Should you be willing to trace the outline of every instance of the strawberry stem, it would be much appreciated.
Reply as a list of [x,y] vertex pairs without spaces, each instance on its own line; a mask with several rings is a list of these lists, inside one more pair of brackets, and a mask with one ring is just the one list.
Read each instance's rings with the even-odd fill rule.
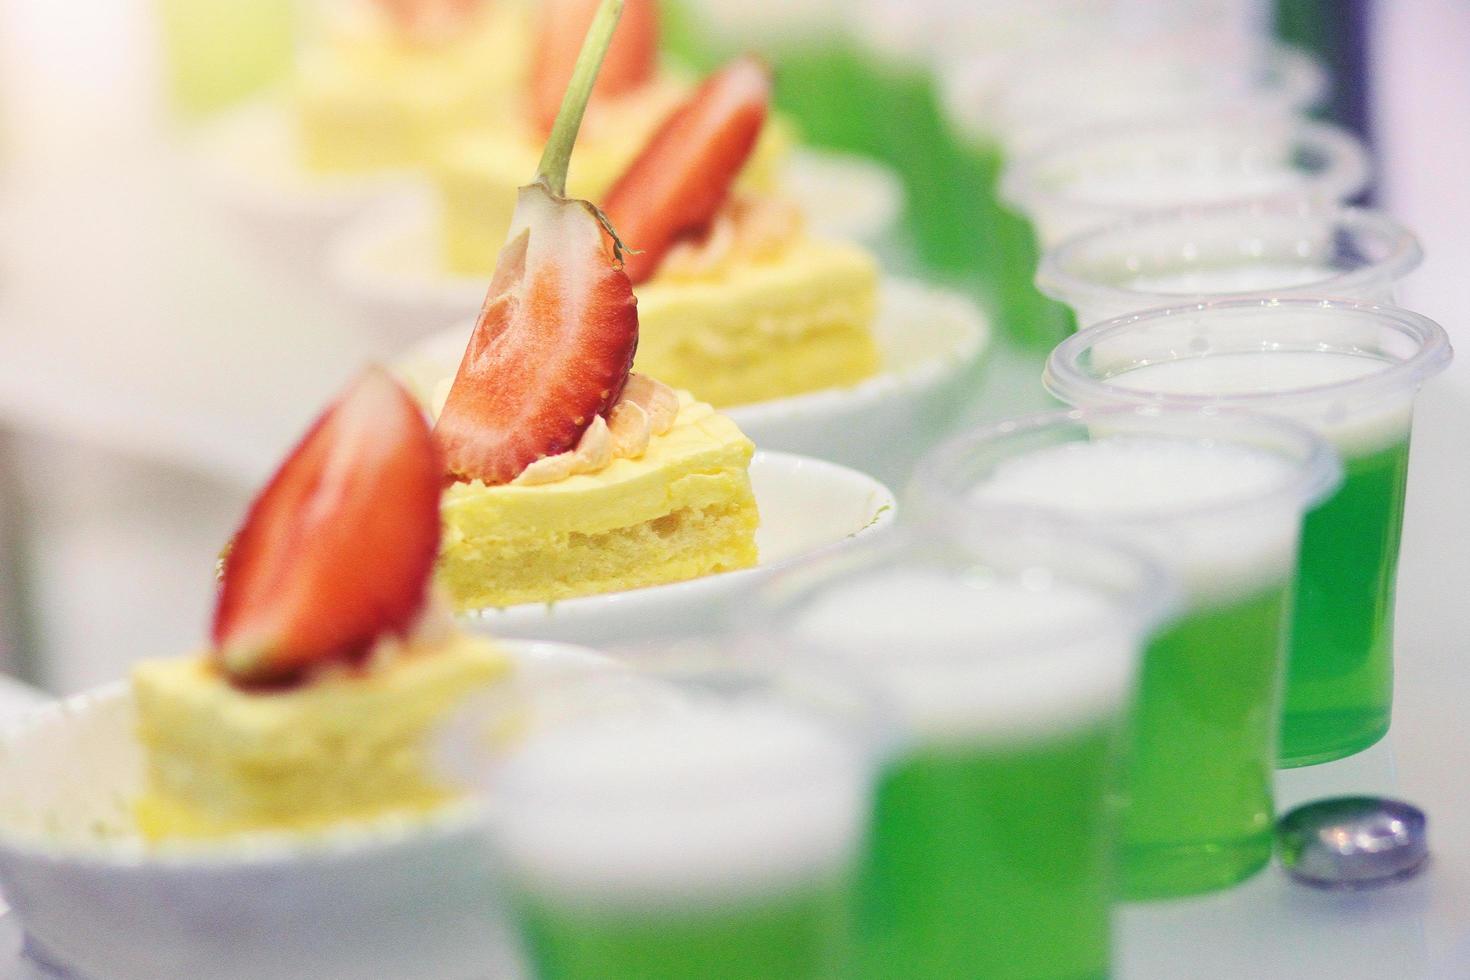
[[536,180],[545,184],[557,197],[564,197],[571,154],[597,76],[624,7],[625,0],[602,0],[588,31],[537,170]]

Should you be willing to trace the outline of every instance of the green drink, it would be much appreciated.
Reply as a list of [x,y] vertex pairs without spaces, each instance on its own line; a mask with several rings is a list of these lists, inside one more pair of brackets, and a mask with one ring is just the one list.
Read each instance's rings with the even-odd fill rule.
[[988,514],[999,523],[1029,520],[1054,523],[1065,534],[1106,534],[1149,552],[1174,572],[1186,590],[1183,611],[1147,646],[1133,727],[1121,837],[1123,896],[1135,900],[1208,892],[1239,882],[1264,866],[1271,854],[1272,778],[1302,512],[1330,488],[1338,472],[1330,447],[1305,429],[1263,418],[1188,412],[1148,412],[1122,408],[1023,417],[956,439],[921,464],[915,492],[921,507]]
[[1395,583],[1408,468],[1409,441],[1346,459],[1344,484],[1335,495],[1306,518],[1281,752],[1282,759],[1301,765],[1347,756],[1376,742],[1388,730],[1392,699],[1392,648]]
[[864,929],[863,960],[853,974],[865,977],[1105,977],[1110,944],[1109,917],[1115,874],[1112,840],[1114,815],[1104,802],[1114,793],[1122,722],[1088,726],[1012,746],[931,746],[895,762],[879,782],[871,855],[859,896],[859,920]]
[[1135,722],[1129,804],[1123,833],[1124,895],[1136,899],[1163,897],[1222,888],[1245,879],[1266,865],[1272,852],[1272,768],[1283,650],[1290,621],[1291,590],[1284,582],[1255,595],[1221,605],[1191,610],[1156,637],[1146,652],[1141,696]]
[[793,121],[804,141],[822,148],[873,155],[879,144],[874,103],[879,96],[870,63],[841,25],[845,22],[839,5],[821,0],[798,0],[777,4],[738,4],[720,0],[684,0],[664,4],[664,34],[667,47],[692,67],[705,71],[744,51],[755,51],[773,66],[775,77],[775,103],[780,112]]
[[877,102],[868,109],[877,124],[879,141],[874,154],[890,164],[903,178],[907,195],[909,228],[920,260],[927,267],[940,273],[961,274],[972,271],[984,245],[984,228],[976,225],[970,190],[961,173],[962,160],[942,114],[936,82],[927,69],[898,61],[886,63],[877,59]]
[[1158,571],[1127,553],[1047,535],[950,527],[944,533],[899,538],[793,569],[771,583],[764,601],[780,656],[816,659],[864,679],[892,705],[903,736],[879,778],[868,856],[859,873],[856,958],[842,976],[922,980],[971,976],[1008,980],[1037,977],[1100,977],[1109,973],[1117,795],[1125,722],[1134,688],[1140,639],[1164,598]]
[[777,47],[775,56],[776,74],[775,100],[779,109],[792,117],[804,138],[816,146],[868,155],[877,155],[879,137],[872,105],[879,96],[878,85],[870,69],[850,42],[838,37],[826,42],[813,42],[801,48]]
[[688,907],[625,909],[538,904],[530,898],[518,908],[529,953],[543,979],[592,977],[634,980],[766,980],[773,977],[836,977],[846,949],[841,941],[850,926],[850,885],[844,878],[826,885],[815,885],[783,895],[733,900],[716,908]]
[[1046,386],[1061,400],[1076,405],[1134,404],[1240,408],[1283,416],[1310,427],[1331,443],[1346,463],[1342,488],[1306,516],[1278,764],[1286,767],[1324,762],[1352,754],[1376,742],[1389,728],[1392,690],[1392,636],[1394,585],[1403,512],[1413,400],[1422,381],[1445,368],[1452,356],[1447,337],[1437,324],[1409,311],[1343,301],[1293,297],[1221,300],[1202,306],[1150,312],[1098,325],[1058,346],[1047,365]]
[[[960,192],[945,208],[954,226],[949,233],[955,239],[946,271],[965,274],[996,314],[998,324],[1016,346],[1046,351],[1076,329],[1069,310],[1040,294],[1032,282],[1041,256],[1036,236],[1026,216],[1001,201],[999,189],[1007,158],[992,111],[1003,80],[996,66],[1008,49],[1003,47],[967,54],[964,61],[947,69],[942,76],[945,119],[953,161],[949,177]],[[1038,44],[1035,29],[1011,40],[1014,49]]]
[[638,671],[608,671],[535,692],[528,706],[515,703],[489,729],[527,731],[487,781],[494,831],[524,949],[538,977],[605,980],[837,978],[849,955],[853,872],[871,807],[871,746],[824,687],[809,698],[789,672],[760,678],[747,665],[697,660],[690,669],[641,656]]

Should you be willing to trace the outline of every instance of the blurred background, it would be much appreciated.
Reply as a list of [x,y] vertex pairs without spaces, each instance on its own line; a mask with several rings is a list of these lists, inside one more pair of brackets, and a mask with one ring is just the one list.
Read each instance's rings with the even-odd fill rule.
[[[290,87],[312,45],[320,45],[326,0],[0,0],[0,671],[59,694],[118,678],[139,657],[183,653],[205,636],[215,557],[256,488],[326,398],[367,359],[392,357],[399,344],[369,326],[327,282],[320,230],[371,185],[368,176],[313,199],[284,174],[264,192],[226,165],[257,153],[268,168],[268,132],[254,140],[240,110]],[[981,252],[928,190],[963,188],[962,123],[944,102],[948,68],[1021,17],[1028,4],[950,0],[846,3],[708,2],[669,7],[668,47],[698,68],[743,42],[757,43],[783,73],[779,98],[808,140],[874,155],[911,179],[905,232],[884,251],[892,263],[969,287],[991,304]],[[1242,37],[1273,36],[1314,54],[1330,72],[1318,113],[1355,129],[1373,150],[1378,174],[1370,195],[1420,236],[1428,259],[1403,287],[1402,304],[1442,322],[1463,351],[1470,351],[1470,7],[1461,0],[1262,0],[1221,4]],[[1441,780],[1447,746],[1467,745],[1463,707],[1445,695],[1445,677],[1466,678],[1461,645],[1470,628],[1470,510],[1463,495],[1470,484],[1470,367],[1463,360],[1421,397],[1399,591],[1399,687],[1394,736],[1403,780],[1422,789],[1426,808],[1470,806],[1463,779]],[[1008,330],[952,423],[1025,411],[1043,402],[1036,379],[1044,352]],[[826,51],[828,70],[890,72],[885,94],[906,93],[902,113],[878,112],[856,86],[838,93],[803,85],[797,49]],[[1112,3],[1113,30],[1147,31],[1210,6],[1209,0]],[[716,33],[722,9],[777,24],[735,39]],[[977,34],[951,30],[957,10],[989,12]],[[897,118],[902,129],[855,131],[841,120]],[[259,199],[273,187],[290,200],[284,210]]]
[[[198,642],[210,606],[209,569],[252,491],[326,397],[367,358],[392,356],[395,342],[366,328],[329,285],[321,256],[240,204],[254,189],[227,188],[201,148],[214,121],[284,88],[320,39],[334,0],[92,0],[0,0],[0,464],[0,669],[58,693],[117,677],[137,657],[183,650]],[[1377,200],[1422,237],[1428,261],[1405,286],[1404,303],[1462,335],[1470,301],[1460,273],[1470,259],[1470,27],[1470,9],[1455,0],[1259,2],[1218,4],[1248,32],[1270,33],[1318,56],[1329,70],[1328,92],[1318,111],[1359,131],[1378,158]],[[666,47],[699,67],[739,44],[760,46],[781,70],[781,99],[807,140],[878,155],[902,172],[908,157],[928,166],[961,141],[942,105],[946,65],[989,40],[946,29],[945,8],[984,10],[986,27],[1012,22],[1026,4],[743,3],[769,12],[763,30],[730,31],[718,2],[671,4],[665,14]],[[1420,604],[1455,614],[1448,597],[1466,581],[1438,573],[1435,561],[1468,525],[1453,497],[1470,472],[1446,470],[1436,482],[1415,478],[1404,563],[1402,632],[1416,629]],[[862,92],[813,94],[791,52],[804,46],[900,69],[915,79],[900,138],[854,132],[842,121],[864,113]],[[889,261],[965,285],[985,277],[966,268],[980,250],[944,241],[953,217],[932,206],[910,186],[910,237]],[[975,418],[1034,407],[1033,358],[1000,349],[972,394]],[[1211,1],[1156,0],[1113,5],[1112,23],[1124,33],[1197,16]],[[1462,366],[1426,394],[1425,416],[1470,400]],[[1454,437],[1431,423],[1421,425],[1419,459],[1456,457],[1427,444]]]

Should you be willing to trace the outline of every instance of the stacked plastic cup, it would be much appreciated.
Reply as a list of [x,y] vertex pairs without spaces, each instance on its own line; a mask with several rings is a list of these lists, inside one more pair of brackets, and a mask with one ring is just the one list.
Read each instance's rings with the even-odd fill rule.
[[1290,199],[1176,209],[1153,212],[1068,239],[1045,254],[1035,280],[1042,293],[1071,307],[1080,326],[1149,309],[1256,294],[1280,296],[1328,296],[1392,304],[1399,281],[1419,266],[1423,255],[1414,235],[1390,217],[1378,212]]
[[1391,719],[1394,589],[1406,488],[1414,400],[1421,384],[1447,367],[1453,354],[1444,330],[1426,317],[1401,309],[1341,300],[1295,297],[1240,299],[1155,310],[1107,321],[1066,340],[1053,352],[1046,367],[1045,386],[1064,403],[1086,407],[1111,405],[1178,406],[1209,410],[1239,408],[1285,417],[1312,428],[1337,447],[1346,473],[1341,487],[1306,517],[1279,755],[1280,766],[1301,766],[1344,757],[1370,746],[1387,732]]
[[1059,136],[1108,124],[1209,116],[1249,106],[1251,111],[1289,119],[1310,109],[1325,87],[1320,66],[1301,53],[1206,25],[1156,32],[1127,30],[1127,23],[1065,19],[1000,57],[980,50],[957,59],[944,70],[947,119],[967,157],[982,164],[967,175],[992,216],[979,254],[989,259],[981,268],[1008,330],[1022,344],[1048,347],[1072,328],[1061,310],[1043,299],[1030,283],[1041,253],[1025,214],[1000,203],[1001,170],[1011,161]]
[[980,515],[998,526],[1046,520],[1074,539],[1102,534],[1151,555],[1173,573],[1185,591],[1183,608],[1146,648],[1133,735],[1122,835],[1123,895],[1134,900],[1208,892],[1235,884],[1262,869],[1271,856],[1275,747],[1303,513],[1333,487],[1340,473],[1332,448],[1305,428],[1252,414],[1123,408],[1044,414],[1013,419],[957,437],[926,458],[915,473],[912,510],[958,527]]
[[1220,204],[1270,199],[1333,203],[1350,200],[1365,190],[1371,174],[1366,150],[1353,135],[1337,127],[1248,110],[1167,122],[1112,126],[1072,133],[1024,156],[1007,169],[1001,190],[1006,200],[1029,217],[1043,250],[1052,247],[1071,236],[1145,212],[1178,206]]

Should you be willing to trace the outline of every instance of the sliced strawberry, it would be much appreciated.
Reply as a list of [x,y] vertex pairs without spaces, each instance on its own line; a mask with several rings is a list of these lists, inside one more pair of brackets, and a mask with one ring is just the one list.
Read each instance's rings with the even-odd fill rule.
[[440,536],[439,499],[443,485],[443,463],[422,414],[411,396],[379,368],[370,368],[316,421],[254,503],[226,555],[212,632],[216,661],[229,676],[241,684],[268,684],[291,680],[314,666],[361,657],[382,635],[405,635],[422,610]]
[[611,409],[626,382],[637,344],[637,312],[630,282],[609,248],[601,218],[590,204],[565,197],[568,164],[597,73],[616,32],[626,0],[600,0],[583,42],[533,183],[521,189],[507,244],[501,255],[484,305],[434,431],[452,479],[499,484],[514,480],[532,461],[572,449],[597,416]]
[[614,405],[626,381],[636,350],[638,319],[630,281],[607,253],[602,226],[587,204],[557,197],[540,184],[521,189],[508,246],[502,251],[492,284],[435,430],[452,479],[499,484],[511,481],[536,459],[573,449],[591,421]]
[[[571,77],[582,43],[599,5],[597,0],[540,0],[539,33],[533,62],[531,99],[533,116],[544,133],[550,131]],[[635,89],[651,80],[655,76],[659,38],[658,0],[627,0],[611,46],[605,55],[593,96],[615,96]]]
[[672,113],[620,180],[608,192],[603,207],[613,227],[634,252],[626,257],[625,270],[636,285],[650,278],[669,249],[683,237],[697,234],[706,229],[728,196],[733,183],[755,147],[766,118],[771,95],[771,76],[762,62],[748,57],[736,60],[705,81],[690,100]]

